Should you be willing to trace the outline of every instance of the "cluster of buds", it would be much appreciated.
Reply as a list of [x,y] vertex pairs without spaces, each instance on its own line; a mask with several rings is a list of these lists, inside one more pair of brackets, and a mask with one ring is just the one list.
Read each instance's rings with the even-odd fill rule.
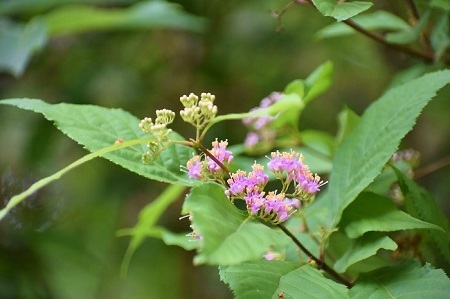
[[[278,224],[287,220],[296,210],[300,206],[300,202],[310,202],[315,197],[315,193],[326,183],[322,181],[318,175],[314,175],[309,171],[309,167],[303,163],[303,156],[293,151],[289,153],[272,152],[270,162],[266,165],[276,176],[282,183],[282,187],[281,192],[271,191],[266,194],[264,189],[269,179],[268,175],[264,173],[264,166],[256,163],[252,166],[252,171],[247,174],[245,171],[240,170],[230,175],[230,179],[227,180],[229,187],[226,191],[226,195],[233,201],[236,199],[243,199],[246,203],[249,214],[255,216],[273,224]],[[294,186],[294,191],[288,194],[291,184]]]
[[175,117],[175,114],[172,110],[165,109],[155,111],[157,116],[153,122],[151,118],[146,117],[140,121],[139,126],[144,132],[154,136],[156,140],[152,141],[147,144],[149,151],[143,155],[142,159],[144,163],[150,163],[154,161],[161,151],[167,148],[170,142],[168,135],[172,130],[167,128],[168,124],[172,123]]
[[209,122],[216,116],[217,112],[217,107],[213,103],[215,99],[215,96],[209,93],[202,93],[200,96],[200,101],[198,96],[192,93],[188,96],[184,95],[180,98],[181,104],[185,107],[184,110],[180,111],[180,115],[183,119],[185,121],[191,124],[196,128],[198,132]]
[[216,140],[212,142],[212,149],[207,151],[222,165],[220,165],[213,159],[209,156],[203,155],[197,155],[191,158],[187,163],[186,167],[189,178],[201,180],[207,180],[211,178],[221,181],[226,173],[223,167],[227,167],[233,161],[233,156],[231,152],[227,150],[228,141],[220,141]]
[[[267,116],[261,116],[257,117],[251,117],[243,119],[243,124],[247,127],[249,131],[244,142],[246,146],[251,148],[262,142],[270,142],[274,140],[276,136],[276,131],[269,125],[274,121],[275,117]],[[250,110],[250,112],[259,110],[270,106],[279,100],[283,94],[279,92],[273,92],[268,96],[261,101],[259,107],[254,108]]]

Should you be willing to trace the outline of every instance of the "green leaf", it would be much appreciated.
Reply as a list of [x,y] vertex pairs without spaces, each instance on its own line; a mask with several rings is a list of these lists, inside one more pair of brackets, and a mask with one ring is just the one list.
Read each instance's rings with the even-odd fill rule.
[[[85,147],[89,151],[94,152],[112,145],[118,140],[128,140],[148,138],[149,136],[140,130],[139,126],[140,120],[127,112],[120,109],[112,109],[90,105],[81,105],[61,103],[52,105],[39,100],[27,99],[9,99],[0,101],[0,104],[9,105],[43,114],[47,119],[55,122],[56,127],[69,137]],[[142,144],[105,154],[102,157],[129,170],[147,178],[159,181],[187,186],[196,184],[195,180],[190,180],[185,173],[180,171],[180,165],[185,165],[194,153],[193,149],[180,145],[172,145],[162,152],[153,164],[146,165],[141,162],[141,157],[147,150],[144,139]],[[174,140],[183,140],[178,134],[174,133],[169,136]]]
[[[396,31],[407,30],[411,27],[406,21],[395,15],[385,11],[380,10],[373,13],[367,13],[354,17],[353,20],[360,25],[368,30],[381,30]],[[352,28],[343,23],[333,23],[333,24],[326,26],[316,33],[317,38],[326,38],[342,36],[349,35],[357,32]]]
[[[161,229],[154,226],[168,206],[180,197],[180,195],[187,189],[183,186],[177,185],[170,185],[152,202],[146,205],[139,213],[138,223],[133,228],[124,230],[118,232],[118,235],[122,236],[127,235],[131,235],[131,240],[122,263],[121,270],[121,277],[126,276],[127,269],[133,255],[137,248],[141,245],[145,238],[150,236],[155,237],[161,237]],[[166,232],[166,238],[168,237]]]
[[438,90],[450,82],[450,70],[445,70],[426,75],[390,90],[367,109],[356,127],[348,137],[344,140],[334,156],[333,165],[326,201],[329,206],[329,225],[333,226],[338,223],[343,211],[358,195],[365,188],[379,175],[385,164],[397,149],[401,140],[412,128],[421,111],[435,95]]
[[434,199],[426,190],[419,186],[413,181],[401,172],[394,168],[398,178],[398,183],[404,196],[406,210],[412,215],[420,219],[434,224],[445,229],[445,234],[443,234],[434,230],[429,230],[428,232],[431,238],[447,262],[450,263],[450,225],[446,216],[439,207]]
[[450,281],[444,272],[439,269],[434,269],[428,264],[422,267],[415,261],[409,261],[392,266],[380,269],[366,274],[362,274],[353,288],[349,292],[351,298],[357,299],[376,298],[407,298],[412,299],[435,298],[447,298],[450,293]]
[[446,11],[450,11],[450,2],[447,0],[432,0],[429,5],[433,7],[436,7],[442,9]]
[[172,245],[181,247],[186,250],[188,251],[196,249],[198,249],[200,245],[200,242],[191,238],[186,235],[190,234],[188,232],[184,233],[174,233],[165,229],[161,229],[161,237],[163,241],[166,245]]
[[440,59],[448,48],[450,47],[450,26],[449,21],[450,15],[448,11],[446,12],[442,12],[438,18],[437,16],[437,20],[431,33],[431,37],[430,38],[432,47],[435,51],[435,55],[437,59]]
[[338,129],[336,137],[336,145],[339,145],[353,130],[359,122],[360,120],[360,116],[358,115],[352,110],[347,107],[343,107],[345,108],[338,114]]
[[301,98],[303,98],[305,91],[304,81],[300,79],[296,79],[288,84],[285,88],[284,91],[285,94],[292,94],[290,93],[296,94]]
[[333,66],[332,62],[328,61],[316,68],[304,81],[305,87],[305,96],[303,100],[305,104],[312,100],[314,98],[326,91],[332,84]]
[[347,2],[339,2],[335,0],[312,0],[312,1],[321,14],[325,16],[329,16],[334,18],[339,21],[345,20],[355,16],[364,11],[370,8],[373,4],[370,2],[357,1]]
[[326,157],[332,157],[334,152],[334,148],[335,144],[334,139],[331,135],[326,132],[317,130],[305,130],[301,132],[301,137],[302,143],[306,146],[319,154],[323,155]]
[[346,287],[324,277],[321,272],[307,265],[298,268],[298,264],[280,261],[269,261],[261,260],[261,261],[245,263],[226,267],[220,267],[220,276],[221,280],[228,284],[232,290],[236,298],[240,299],[267,298],[294,298],[348,298]]
[[277,116],[275,120],[271,123],[274,128],[280,128],[286,126],[297,129],[300,117],[301,111],[304,109],[305,105],[301,97],[294,93],[283,95],[279,100],[267,108],[270,113]]
[[24,25],[15,24],[4,20],[0,22],[0,71],[3,70],[8,72],[17,77],[22,74],[32,54],[37,51],[43,48],[47,40],[46,29],[45,24],[38,19],[34,19]]
[[55,36],[101,30],[133,29],[142,28],[140,29],[157,28],[175,28],[191,30],[199,33],[203,28],[204,22],[201,18],[192,16],[185,13],[181,10],[181,6],[163,1],[144,1],[127,8],[101,8],[85,5],[64,6],[47,14],[43,18],[46,24],[49,36]]
[[430,15],[430,11],[425,11],[421,16],[419,23],[412,27],[396,32],[389,33],[384,36],[387,42],[395,44],[407,44],[412,43],[417,40],[427,24]]
[[391,250],[397,250],[397,244],[390,238],[386,236],[382,235],[378,233],[368,233],[363,236],[355,240],[352,243],[349,249],[342,256],[338,258],[334,266],[335,270],[341,273],[345,272],[349,267],[357,263],[375,255],[380,249]]
[[240,210],[233,205],[224,193],[225,191],[223,187],[215,183],[209,182],[193,188],[186,200],[183,206],[183,213],[190,213],[194,229],[202,236],[202,242],[198,254],[193,261],[197,264],[205,263],[219,265],[230,265],[261,258],[270,246],[287,244],[290,240],[279,231],[276,230],[249,218],[246,211]]
[[345,210],[341,218],[340,226],[350,238],[357,238],[368,232],[375,231],[381,231],[386,232],[413,229],[432,229],[444,231],[442,228],[434,224],[423,221],[413,217],[406,213],[398,209],[391,199],[379,195],[374,193],[362,192]]

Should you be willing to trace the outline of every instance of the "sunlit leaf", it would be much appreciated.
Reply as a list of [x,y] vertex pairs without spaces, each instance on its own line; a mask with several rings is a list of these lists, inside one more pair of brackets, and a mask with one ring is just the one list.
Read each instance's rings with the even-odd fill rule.
[[266,298],[348,298],[346,287],[324,277],[321,272],[307,265],[298,268],[298,264],[280,261],[262,261],[252,262],[220,268],[220,274],[221,280],[228,284],[233,292],[236,298],[243,299]]
[[366,274],[362,274],[353,288],[349,292],[351,298],[359,299],[374,298],[408,298],[412,299],[433,298],[446,298],[450,292],[450,281],[443,270],[434,269],[428,264],[422,267],[415,261],[409,261],[392,266],[380,269]]
[[198,254],[193,261],[197,264],[203,263],[221,265],[228,265],[235,264],[251,260],[260,259],[270,246],[287,244],[290,240],[279,231],[253,220],[249,219],[246,211],[242,211],[235,207],[226,196],[223,187],[215,183],[205,183],[199,186],[194,187],[184,203],[183,212],[191,214],[193,226],[196,232],[202,236],[202,242]]
[[339,21],[345,20],[355,16],[362,12],[367,10],[373,5],[371,2],[359,1],[345,2],[341,2],[333,0],[312,0],[312,1],[322,15],[332,17]]
[[397,149],[401,139],[411,130],[422,110],[435,95],[438,90],[450,82],[450,70],[445,70],[426,75],[390,90],[367,109],[356,127],[352,132],[342,143],[335,155],[333,162],[333,170],[330,177],[329,190],[326,200],[329,206],[329,225],[333,226],[339,222],[342,212],[357,196],[365,188],[380,174],[383,167]]
[[[112,109],[90,105],[81,105],[61,103],[52,105],[39,100],[27,99],[9,99],[0,101],[0,104],[11,105],[26,110],[30,110],[44,115],[46,119],[54,121],[57,128],[90,151],[93,152],[112,145],[118,141],[149,138],[150,137],[139,129],[139,119],[125,111],[120,109]],[[138,174],[145,177],[159,181],[188,186],[195,185],[195,181],[188,179],[186,174],[180,171],[180,165],[184,165],[192,156],[193,150],[185,146],[177,145],[172,145],[160,154],[156,161],[148,165],[142,163],[141,157],[147,150],[145,142],[141,144],[115,151],[102,156],[110,161]],[[169,137],[175,140],[183,140],[178,134],[172,133]]]

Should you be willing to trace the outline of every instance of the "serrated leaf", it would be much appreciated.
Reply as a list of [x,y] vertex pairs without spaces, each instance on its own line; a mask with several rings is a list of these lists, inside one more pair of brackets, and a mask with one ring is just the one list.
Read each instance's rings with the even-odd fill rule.
[[37,51],[43,48],[47,40],[46,28],[44,23],[38,19],[33,19],[25,25],[11,23],[4,20],[0,21],[0,69],[8,72],[17,77],[22,74],[32,54]]
[[202,236],[201,245],[197,255],[193,261],[197,264],[203,264],[228,265],[240,263],[261,258],[270,246],[287,244],[290,239],[280,232],[263,224],[249,218],[246,211],[240,210],[233,205],[224,193],[225,191],[223,187],[215,183],[209,182],[193,188],[186,200],[183,206],[183,213],[190,213],[195,231]]
[[386,236],[376,233],[371,232],[355,240],[348,250],[342,256],[338,258],[334,266],[335,270],[341,273],[345,272],[349,267],[374,255],[381,249],[390,250],[397,250],[397,244],[390,238]]
[[428,74],[390,90],[367,109],[356,127],[349,136],[345,139],[337,150],[333,162],[333,169],[330,179],[328,195],[325,199],[329,206],[329,225],[334,226],[339,222],[342,212],[357,196],[363,190],[379,175],[385,164],[397,149],[401,140],[412,128],[421,111],[435,95],[438,90],[450,82],[450,70],[446,70]]
[[[395,15],[385,11],[380,10],[373,13],[367,13],[359,15],[354,17],[353,20],[360,25],[368,30],[384,30],[395,31],[406,30],[410,27],[408,23],[399,17]],[[342,23],[333,23],[333,24],[326,26],[316,33],[317,38],[326,38],[342,36],[348,35],[356,33],[356,31],[347,25]]]
[[353,288],[349,291],[350,298],[358,299],[375,298],[407,298],[412,299],[435,298],[447,298],[450,293],[450,281],[444,272],[439,269],[434,269],[428,264],[422,267],[415,261],[409,261],[392,266],[380,269],[366,274],[362,274]]
[[434,224],[423,221],[413,217],[406,213],[398,209],[391,199],[379,195],[374,193],[367,192],[363,192],[346,208],[342,216],[340,226],[350,238],[357,238],[368,232],[375,231],[382,231],[386,232],[413,229],[432,229],[444,231],[442,228]]
[[[140,130],[139,125],[140,119],[121,109],[111,109],[92,105],[60,104],[49,104],[40,100],[26,99],[9,99],[0,101],[0,104],[9,105],[43,114],[47,119],[55,122],[56,127],[69,137],[85,147],[89,151],[93,152],[112,145],[118,140],[146,139],[150,136]],[[193,156],[193,149],[180,145],[170,145],[152,164],[146,165],[141,162],[141,156],[147,151],[146,144],[142,144],[115,151],[102,156],[110,161],[142,176],[159,181],[187,186],[195,185],[196,181],[188,179],[186,174],[180,171],[180,165],[184,165]],[[181,136],[173,132],[169,137],[174,140],[183,140]]]
[[[180,28],[200,32],[204,26],[204,22],[201,18],[189,15],[180,10],[181,6],[163,1],[145,1],[126,8],[102,8],[86,5],[71,5],[63,6],[53,11],[42,17],[46,24],[49,36],[54,36],[102,30],[161,28]],[[81,18],[84,22],[79,22]]]
[[450,225],[448,219],[439,207],[433,197],[424,189],[418,185],[401,172],[394,168],[398,178],[398,183],[404,196],[406,210],[412,215],[420,219],[434,224],[445,229],[445,234],[438,231],[430,230],[428,232],[431,238],[447,262],[450,263]]
[[298,264],[280,261],[268,261],[263,260],[254,262],[219,268],[221,280],[228,284],[232,290],[236,298],[241,299],[266,298],[293,298],[348,298],[346,287],[324,277],[321,272],[307,265],[298,268]]
[[334,18],[339,21],[345,20],[355,16],[364,11],[370,8],[373,4],[370,2],[357,1],[347,2],[338,2],[334,0],[312,0],[312,1],[321,14],[325,16],[329,16]]

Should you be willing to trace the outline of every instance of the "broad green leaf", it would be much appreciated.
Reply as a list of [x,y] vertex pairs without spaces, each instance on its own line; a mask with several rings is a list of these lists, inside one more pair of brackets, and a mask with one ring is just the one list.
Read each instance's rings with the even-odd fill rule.
[[47,14],[43,18],[50,36],[79,33],[90,31],[120,29],[155,28],[161,27],[168,28],[176,28],[192,30],[198,32],[202,30],[204,24],[201,18],[189,15],[180,10],[180,6],[175,4],[162,1],[144,1],[127,8],[118,8],[114,9],[110,8],[100,8],[86,5],[64,6],[57,9]]
[[334,156],[332,171],[326,200],[329,206],[329,224],[331,228],[338,223],[344,209],[379,175],[385,164],[397,149],[401,140],[412,128],[421,111],[435,95],[438,90],[450,82],[450,70],[446,70],[428,74],[390,90],[367,109],[356,127],[348,137],[344,140]]
[[279,231],[276,230],[249,218],[246,211],[240,210],[233,205],[224,193],[225,191],[223,187],[215,183],[209,182],[193,188],[186,200],[183,206],[183,213],[189,213],[192,218],[193,227],[202,237],[200,248],[198,254],[193,261],[197,264],[201,264],[230,265],[261,258],[270,246],[287,244],[290,240]]
[[317,69],[316,69],[306,78],[304,82],[305,88],[305,96],[303,100],[305,104],[312,100],[314,98],[326,91],[332,84],[333,66],[332,62],[329,61],[319,66]]
[[376,254],[380,249],[391,250],[397,250],[397,244],[390,238],[386,236],[382,235],[378,233],[368,233],[363,236],[355,240],[349,249],[345,253],[345,254],[338,258],[334,266],[335,270],[341,273],[345,272],[349,267]]
[[413,181],[401,172],[394,168],[398,178],[398,182],[404,196],[406,210],[412,215],[420,219],[434,224],[445,229],[445,234],[434,230],[429,230],[428,232],[431,238],[447,262],[450,263],[450,225],[448,219],[439,207],[434,199],[426,190],[419,186]]
[[0,20],[0,71],[4,70],[12,74],[17,77],[22,74],[32,54],[37,51],[43,48],[47,40],[46,28],[44,23],[38,19],[33,19],[25,25],[21,25],[9,22],[5,20]]
[[362,275],[357,281],[355,286],[349,292],[351,298],[357,299],[376,298],[407,298],[412,299],[435,298],[447,298],[450,293],[450,281],[444,272],[439,269],[434,269],[428,264],[421,267],[417,261],[409,261],[389,267],[384,268]]
[[[398,31],[410,29],[410,25],[405,21],[399,17],[386,11],[379,10],[372,13],[367,13],[359,15],[354,17],[353,20],[360,25],[368,30],[379,30]],[[343,23],[333,23],[333,24],[326,26],[316,33],[317,38],[326,38],[349,35],[357,32],[350,27]]]
[[374,193],[363,192],[345,209],[339,226],[351,238],[357,238],[368,232],[375,231],[381,231],[386,232],[413,229],[435,229],[443,231],[442,228],[434,224],[423,221],[413,217],[406,213],[398,209],[391,199],[379,195]]
[[346,287],[324,277],[321,272],[307,265],[298,268],[298,264],[280,261],[262,261],[252,262],[220,268],[220,274],[221,280],[228,284],[232,290],[236,298],[241,299],[268,298],[348,298]]
[[[92,105],[60,104],[49,104],[40,100],[26,99],[9,99],[0,101],[0,104],[9,105],[43,114],[47,119],[55,122],[56,127],[69,137],[85,147],[89,151],[94,152],[112,145],[119,140],[123,141],[147,138],[150,136],[141,131],[138,125],[140,120],[127,112],[120,109],[111,109]],[[192,157],[193,149],[180,145],[170,145],[152,164],[146,165],[141,162],[141,157],[147,150],[144,139],[142,144],[137,145],[106,154],[102,156],[110,161],[142,176],[159,181],[187,186],[195,185],[196,181],[188,179],[187,175],[180,171],[180,165],[184,165]],[[174,133],[169,136],[174,140],[183,140],[178,134]]]
[[126,275],[127,268],[132,256],[136,250],[148,236],[159,237],[161,233],[160,228],[154,226],[168,206],[173,202],[179,198],[186,188],[183,186],[173,184],[168,187],[153,201],[145,206],[139,213],[138,223],[132,228],[121,232],[119,230],[118,234],[122,236],[127,235],[131,235],[131,240],[122,263],[121,272],[122,276]]
[[360,116],[358,115],[352,110],[347,107],[343,107],[345,108],[338,114],[338,129],[336,137],[336,145],[339,145],[353,130],[359,122],[360,118]]
[[362,12],[367,10],[373,5],[371,2],[359,1],[345,2],[341,2],[334,0],[312,0],[312,1],[321,14],[325,16],[329,16],[334,18],[339,21],[345,20],[355,16]]

